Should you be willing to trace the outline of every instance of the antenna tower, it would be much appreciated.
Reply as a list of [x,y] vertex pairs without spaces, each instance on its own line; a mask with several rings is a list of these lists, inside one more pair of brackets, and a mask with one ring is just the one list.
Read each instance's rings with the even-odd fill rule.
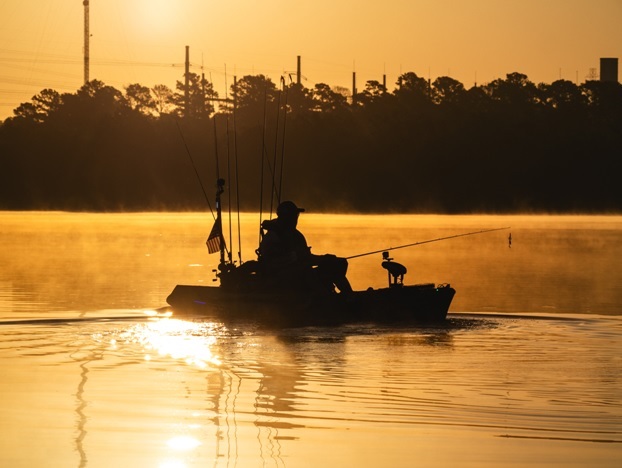
[[589,68],[589,71],[587,76],[586,77],[587,80],[598,80],[599,76],[596,68]]
[[89,0],[83,0],[84,10],[84,84],[87,84],[89,81],[89,39],[90,35],[89,26]]

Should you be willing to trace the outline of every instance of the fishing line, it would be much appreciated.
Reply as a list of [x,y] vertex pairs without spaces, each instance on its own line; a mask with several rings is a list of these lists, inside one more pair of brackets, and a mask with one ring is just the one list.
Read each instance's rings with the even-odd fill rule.
[[[289,87],[286,88],[285,81],[282,76],[282,84],[285,91],[284,116],[283,114],[283,129],[281,147],[281,154],[280,175],[279,179],[278,200],[279,204],[281,202],[282,186],[283,183],[284,169],[285,140],[286,134],[287,108],[288,102]],[[292,81],[290,74],[290,82]]]
[[373,251],[350,256],[345,259],[351,259],[370,255],[383,252],[388,251],[429,243],[450,239],[467,236],[496,231],[510,229],[510,227],[503,227],[501,228],[488,229],[479,231],[460,234],[444,237],[428,240],[407,244]]
[[215,220],[216,216],[214,214],[209,198],[204,187],[197,169],[189,149],[177,120],[175,120],[176,125],[180,136],[186,150],[186,153],[190,161],[193,168],[199,184],[203,193],[211,213]]

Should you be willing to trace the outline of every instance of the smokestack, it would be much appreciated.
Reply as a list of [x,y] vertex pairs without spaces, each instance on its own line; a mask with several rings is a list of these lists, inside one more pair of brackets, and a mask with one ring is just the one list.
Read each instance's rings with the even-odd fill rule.
[[618,58],[600,58],[600,81],[613,82],[618,82]]
[[356,85],[356,72],[353,72],[352,77],[352,103],[355,103],[356,99],[357,92]]
[[297,84],[301,85],[301,56],[297,56]]

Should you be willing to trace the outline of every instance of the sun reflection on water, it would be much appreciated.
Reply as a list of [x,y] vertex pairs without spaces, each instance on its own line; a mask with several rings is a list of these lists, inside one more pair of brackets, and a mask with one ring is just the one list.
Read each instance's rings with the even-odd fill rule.
[[157,466],[160,468],[186,468],[186,464],[178,460],[166,460],[164,461]]
[[[143,428],[137,432],[152,431],[153,421],[159,421],[156,425],[158,452],[154,452],[158,468],[183,468],[194,465],[185,459],[195,460],[201,450],[214,450],[213,445],[205,439],[210,433],[211,416],[206,416],[204,397],[200,396],[200,409],[193,407],[189,413],[183,409],[196,391],[202,396],[205,391],[205,378],[209,382],[211,378],[221,381],[228,371],[219,353],[224,351],[221,346],[236,336],[221,323],[183,320],[157,313],[149,315],[146,321],[120,325],[114,324],[112,329],[91,334],[92,339],[108,352],[111,362],[145,364],[136,370],[142,377],[128,394],[128,398],[139,396],[141,402],[144,392],[139,390],[140,386],[146,391],[151,391],[149,375],[154,370],[158,371],[157,382],[162,383],[161,370],[174,370],[165,377],[166,383],[158,397],[154,391],[151,398],[164,404],[165,409],[160,408],[157,416],[149,415]],[[75,444],[85,453],[82,440],[86,437],[86,403],[80,403],[78,415],[81,419],[81,439]],[[217,389],[213,397],[208,396],[208,408],[212,398],[217,399],[213,406],[218,406],[221,390]],[[182,404],[179,395],[180,387],[185,393]],[[82,387],[86,386],[87,369],[83,372],[84,380]],[[189,366],[181,370],[178,365]],[[219,429],[217,421],[216,434]]]
[[120,339],[127,343],[139,344],[145,353],[144,360],[150,361],[157,357],[170,357],[184,362],[189,365],[204,368],[211,366],[218,367],[223,363],[213,350],[219,336],[223,334],[223,325],[211,322],[204,322],[198,323],[165,317],[145,323],[137,324],[122,332],[119,337],[110,340],[109,344],[112,349],[118,348]]
[[187,436],[177,436],[172,438],[167,441],[167,446],[175,450],[182,451],[191,450],[201,445],[200,441],[193,437]]

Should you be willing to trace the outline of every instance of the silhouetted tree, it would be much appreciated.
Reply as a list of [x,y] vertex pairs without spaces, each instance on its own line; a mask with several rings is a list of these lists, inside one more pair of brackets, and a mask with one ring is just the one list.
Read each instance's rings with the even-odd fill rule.
[[505,80],[499,79],[493,81],[484,87],[488,92],[492,99],[503,103],[518,106],[532,105],[538,102],[538,91],[536,85],[530,81],[526,75],[516,72],[514,72],[507,75]]
[[14,115],[16,118],[30,121],[35,122],[43,122],[45,115],[39,114],[35,105],[31,102],[26,102],[21,104],[13,110]]
[[59,110],[62,104],[61,95],[57,91],[50,89],[44,89],[37,95],[33,97],[33,101],[38,110],[43,113],[47,116]]
[[437,104],[455,104],[461,100],[465,93],[464,85],[455,79],[446,76],[437,78],[432,84],[432,90],[431,88],[433,102]]
[[159,84],[154,86],[151,90],[153,97],[156,114],[160,115],[171,113],[175,107],[173,100],[174,93],[170,88],[163,84]]
[[286,103],[289,111],[295,114],[303,114],[312,110],[313,110],[315,104],[313,98],[313,92],[300,84],[296,83],[292,83],[286,87]]
[[550,84],[539,84],[540,95],[542,96],[542,100],[546,105],[555,109],[566,110],[570,110],[582,108],[587,104],[587,98],[581,93],[581,89],[576,85],[570,81],[564,80],[558,80]]
[[235,101],[237,122],[240,128],[261,126],[264,127],[264,121],[270,116],[271,119],[278,113],[277,108],[279,101],[279,91],[273,82],[267,77],[263,75],[246,75],[231,85],[231,94]]
[[484,88],[480,86],[473,86],[473,87],[465,91],[460,100],[462,107],[472,113],[481,113],[490,110],[491,98]]
[[423,78],[419,77],[413,72],[408,72],[403,74],[398,78],[397,87],[394,92],[395,96],[402,102],[408,105],[410,104],[415,105],[431,102],[431,91],[429,82]]
[[[218,94],[213,88],[213,84],[209,82],[205,79],[194,73],[189,73],[188,82],[188,89],[186,90],[185,82],[177,81],[176,86],[177,91],[173,94],[172,101],[176,106],[174,110],[178,115],[190,118],[203,119],[208,118],[215,111],[211,98],[218,98]],[[186,104],[186,91],[188,91],[188,101]]]
[[61,96],[57,91],[50,89],[45,89],[33,97],[31,103],[22,103],[19,107],[14,110],[14,116],[38,122],[42,122],[52,113],[57,111],[61,107],[62,101]]
[[[213,108],[205,105],[211,88],[194,74],[191,84],[194,101],[186,119],[178,119],[183,114],[182,87],[176,94],[161,84],[149,90],[138,84],[129,85],[123,93],[99,81],[91,81],[74,93],[61,94],[47,88],[15,109],[14,116],[0,123],[0,209],[74,209],[87,210],[204,208],[203,194],[194,182],[194,169],[188,162],[186,147],[193,155],[200,174],[215,177],[215,140],[221,158],[234,148],[240,164],[240,195],[243,209],[257,209],[260,163],[269,156],[271,169],[285,167],[284,196],[296,198],[314,210],[354,209],[362,211],[439,211],[448,212],[534,210],[622,210],[622,187],[618,180],[618,155],[622,142],[622,84],[589,81],[579,86],[564,80],[536,86],[522,73],[510,73],[505,78],[465,90],[461,83],[448,77],[438,77],[433,84],[411,72],[403,74],[391,93],[376,81],[369,81],[354,105],[349,104],[345,92],[319,83],[312,90],[293,83],[280,90],[265,76],[245,76],[231,87],[237,102],[235,121],[218,116],[214,127],[205,123]],[[285,126],[285,106],[290,113]]]
[[582,92],[586,97],[588,103],[592,109],[605,112],[612,111],[615,113],[619,112],[620,108],[622,105],[622,85],[618,82],[586,81],[581,87]]
[[363,105],[370,104],[380,99],[386,95],[386,87],[379,82],[375,80],[370,80],[365,83],[365,88],[359,95],[357,99],[357,104]]
[[135,83],[136,84],[131,84],[125,87],[126,92],[125,96],[131,108],[145,115],[152,115],[156,110],[156,102],[152,96],[151,91],[148,87]]
[[329,112],[339,110],[345,108],[347,104],[347,100],[346,96],[331,89],[329,85],[322,83],[317,83],[312,92],[314,103],[314,109],[321,112]]
[[247,109],[251,109],[255,110],[263,108],[265,103],[275,102],[277,99],[278,90],[275,84],[267,77],[263,75],[246,75],[240,79],[235,83],[231,85],[231,93],[236,101],[237,109],[243,111]]
[[76,94],[65,93],[61,96],[62,104],[61,110],[63,114],[75,117],[81,116],[81,117],[105,115],[110,117],[123,115],[129,108],[129,104],[121,92],[114,88],[105,84],[98,80],[92,80],[81,87]]

